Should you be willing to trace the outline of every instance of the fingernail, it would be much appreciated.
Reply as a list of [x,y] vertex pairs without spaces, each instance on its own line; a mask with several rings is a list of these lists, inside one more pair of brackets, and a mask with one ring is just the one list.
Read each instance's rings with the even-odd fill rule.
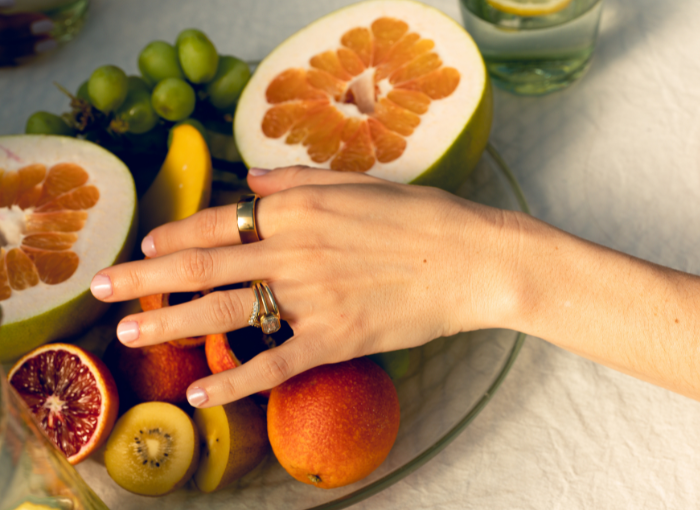
[[261,176],[266,174],[271,171],[269,169],[257,168],[254,167],[249,169],[249,175],[256,176]]
[[105,299],[113,295],[113,290],[110,278],[105,275],[101,275],[97,274],[93,279],[90,286],[91,291],[94,297],[98,299]]
[[142,252],[148,257],[156,257],[156,251],[153,238],[150,234],[143,239],[141,246]]
[[46,34],[50,32],[54,29],[54,23],[49,19],[43,19],[32,23],[30,27],[31,33],[35,35]]
[[0,0],[0,8],[7,8],[12,7],[16,4],[15,0]]
[[187,399],[190,404],[194,407],[198,407],[205,403],[209,400],[207,393],[201,388],[196,387],[190,388],[187,392]]
[[36,54],[47,52],[52,50],[56,48],[58,44],[55,40],[51,39],[45,39],[35,44],[34,49]]
[[131,343],[139,338],[139,327],[137,321],[127,321],[119,324],[117,328],[117,336],[119,340],[123,343]]

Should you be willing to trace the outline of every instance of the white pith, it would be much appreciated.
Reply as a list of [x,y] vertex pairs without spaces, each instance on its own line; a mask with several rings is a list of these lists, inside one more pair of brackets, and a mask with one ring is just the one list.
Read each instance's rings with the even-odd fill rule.
[[[30,164],[41,163],[49,169],[59,162],[75,162],[85,169],[90,177],[86,184],[96,186],[101,196],[95,206],[86,210],[88,216],[84,228],[77,233],[78,241],[69,249],[79,256],[80,264],[75,273],[66,281],[57,285],[48,285],[42,282],[35,286],[21,290],[13,290],[10,298],[0,302],[0,310],[2,314],[2,323],[6,325],[39,315],[71,300],[88,289],[91,279],[97,272],[110,264],[122,249],[130,227],[136,200],[133,181],[127,167],[114,156],[94,144],[63,137],[22,135],[22,136],[0,137],[0,168],[12,172]],[[17,207],[11,207],[12,215],[16,215]],[[9,208],[1,208],[2,213],[8,214]],[[21,213],[27,216],[30,208]]]
[[[289,145],[285,143],[286,134],[276,139],[267,138],[262,131],[262,119],[271,105],[266,101],[265,91],[274,78],[284,70],[292,68],[310,69],[309,61],[314,55],[341,47],[340,40],[342,34],[355,27],[370,27],[372,22],[381,17],[391,17],[405,21],[409,25],[408,33],[414,32],[436,44],[432,51],[439,55],[445,67],[455,67],[461,76],[457,89],[447,98],[431,101],[428,112],[420,116],[421,122],[411,136],[405,137],[408,146],[400,158],[388,163],[377,163],[366,173],[379,177],[400,182],[410,182],[427,169],[449,149],[462,131],[478,106],[486,86],[485,68],[475,43],[462,27],[437,9],[410,0],[374,0],[356,4],[336,12],[317,21],[291,37],[271,53],[258,67],[246,88],[238,105],[234,125],[235,136],[240,153],[249,166],[269,168],[298,164],[319,167],[329,167],[332,158],[324,163],[317,163],[311,160],[302,144]],[[347,116],[367,118],[355,105],[342,105],[339,109]],[[384,97],[393,87],[385,79],[379,83],[379,97]]]
[[0,246],[7,251],[15,247],[19,246],[20,242],[26,231],[26,221],[25,216],[32,208],[22,211],[18,206],[14,206],[0,209]]

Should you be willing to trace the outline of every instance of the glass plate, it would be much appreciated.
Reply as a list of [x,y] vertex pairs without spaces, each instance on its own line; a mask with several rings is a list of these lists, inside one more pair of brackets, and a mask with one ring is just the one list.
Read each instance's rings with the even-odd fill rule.
[[[272,454],[252,472],[229,488],[210,494],[202,494],[192,485],[160,498],[147,498],[132,494],[120,488],[108,477],[99,452],[76,467],[85,480],[110,508],[124,510],[148,508],[152,510],[203,509],[210,510],[225,509],[341,509],[361,501],[391,485],[427,462],[462,432],[487,404],[509,371],[524,341],[525,335],[509,330],[484,330],[435,340],[421,347],[412,349],[409,371],[402,379],[395,381],[401,406],[401,425],[395,445],[385,462],[367,478],[347,487],[329,490],[321,490],[294,480],[284,471]],[[477,202],[505,209],[529,211],[515,179],[490,144],[473,174],[458,193],[462,196]]]

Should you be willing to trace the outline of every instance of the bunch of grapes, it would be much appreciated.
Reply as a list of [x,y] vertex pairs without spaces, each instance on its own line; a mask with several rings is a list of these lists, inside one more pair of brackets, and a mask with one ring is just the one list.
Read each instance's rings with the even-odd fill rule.
[[26,133],[78,136],[93,141],[118,154],[161,153],[167,151],[172,128],[186,122],[198,129],[208,142],[208,132],[205,125],[213,131],[232,134],[232,115],[240,95],[251,75],[249,65],[235,57],[219,55],[214,45],[204,33],[196,29],[187,29],[180,33],[174,46],[164,41],[153,41],[142,50],[138,58],[139,76],[128,76],[120,67],[105,65],[95,70],[73,95],[58,86],[71,97],[71,111],[60,116],[44,111],[37,112],[30,116],[26,125]]

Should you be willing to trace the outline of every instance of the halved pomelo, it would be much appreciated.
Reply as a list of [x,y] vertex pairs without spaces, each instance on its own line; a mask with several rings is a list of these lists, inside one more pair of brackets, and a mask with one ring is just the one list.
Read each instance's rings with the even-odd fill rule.
[[11,369],[8,376],[10,383],[26,404],[40,426],[49,438],[66,457],[71,464],[77,464],[93,452],[106,440],[114,425],[119,407],[119,399],[115,382],[106,366],[95,356],[73,345],[67,344],[48,344],[34,350],[19,360]]
[[89,142],[66,137],[38,135],[0,137],[0,356],[0,362],[15,359],[40,344],[74,334],[91,324],[106,309],[106,305],[93,298],[89,290],[90,281],[97,271],[124,259],[131,253],[135,238],[136,216],[136,197],[134,183],[128,168],[111,153]]
[[260,64],[239,100],[234,121],[234,134],[243,161],[250,167],[272,168],[297,164],[361,172],[394,181],[438,186],[453,191],[464,181],[477,162],[488,140],[492,117],[492,99],[490,85],[483,61],[474,42],[461,26],[438,10],[411,0],[375,0],[355,4],[321,18],[285,41]]

